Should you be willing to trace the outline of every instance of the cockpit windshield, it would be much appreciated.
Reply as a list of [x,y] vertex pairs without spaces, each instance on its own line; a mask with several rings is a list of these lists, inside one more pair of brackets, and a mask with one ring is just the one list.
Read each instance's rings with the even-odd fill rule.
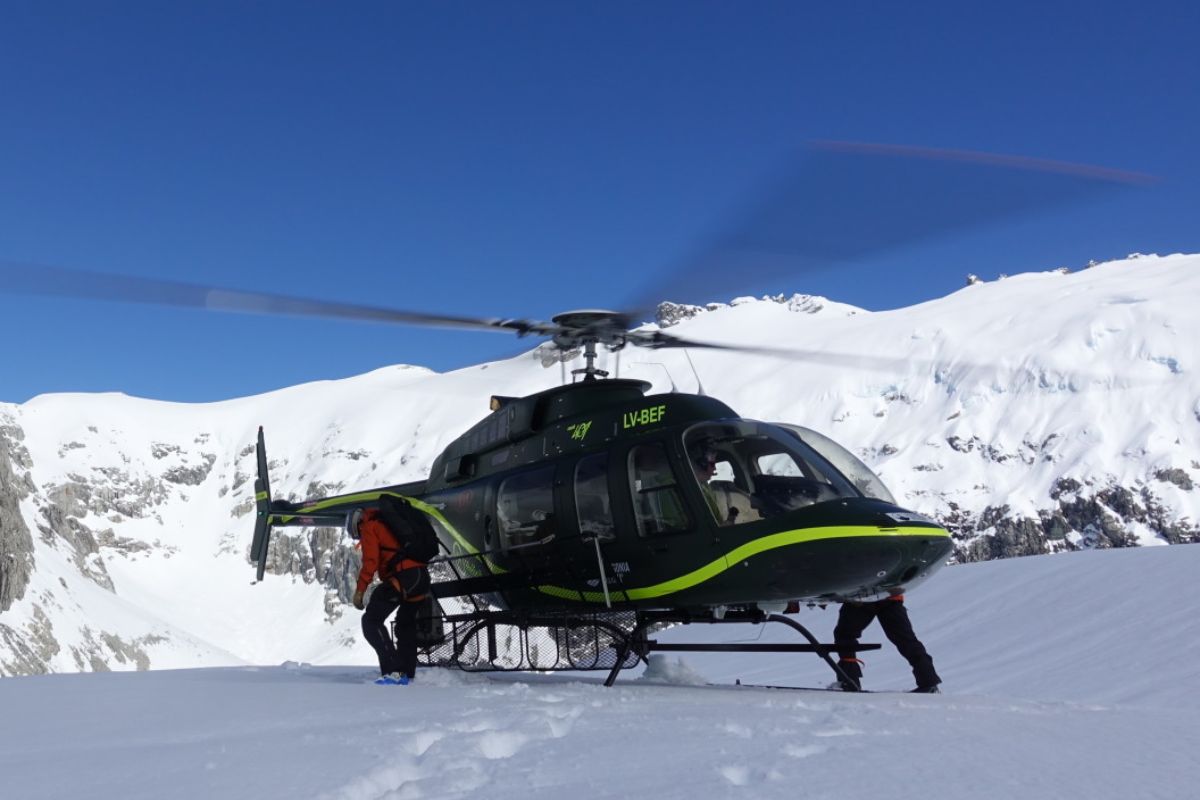
[[830,438],[805,427],[786,424],[778,425],[799,437],[803,442],[813,448],[833,466],[851,481],[866,496],[880,499],[892,504],[896,503],[895,498],[876,474],[848,450]]
[[825,458],[796,434],[775,425],[744,420],[698,424],[684,432],[684,444],[692,469],[716,521],[723,526],[749,523],[818,503],[840,498],[861,496],[861,492]]

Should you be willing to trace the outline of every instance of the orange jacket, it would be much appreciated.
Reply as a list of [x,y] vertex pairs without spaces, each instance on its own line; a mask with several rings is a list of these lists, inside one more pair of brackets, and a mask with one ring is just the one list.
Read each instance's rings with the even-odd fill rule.
[[393,567],[389,566],[400,549],[400,543],[384,522],[378,510],[374,508],[367,508],[363,512],[358,527],[362,559],[362,563],[357,582],[357,592],[365,592],[377,571],[381,581],[388,581],[399,572],[412,567],[423,567],[425,563],[402,557]]
[[399,550],[398,542],[390,530],[383,522],[377,509],[367,508],[363,512],[359,525],[362,563],[357,582],[357,592],[364,592],[378,571],[381,580],[387,580],[395,573],[388,568],[388,564]]

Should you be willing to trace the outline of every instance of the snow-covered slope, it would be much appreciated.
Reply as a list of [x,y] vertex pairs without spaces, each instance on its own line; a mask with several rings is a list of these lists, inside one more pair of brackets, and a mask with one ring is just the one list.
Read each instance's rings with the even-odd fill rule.
[[[0,768],[6,797],[38,800],[86,794],[99,798],[336,798],[374,800],[432,797],[525,800],[532,798],[888,798],[892,800],[1058,800],[1062,798],[1192,800],[1200,783],[1200,700],[1192,688],[1200,677],[1200,617],[1193,613],[1192,583],[1200,568],[1200,544],[1010,559],[949,567],[909,601],[914,620],[946,681],[943,695],[817,693],[702,685],[707,681],[778,680],[796,685],[822,683],[831,676],[815,657],[805,654],[686,655],[604,689],[597,677],[525,674],[496,676],[423,670],[409,687],[373,687],[370,668],[303,664],[140,673],[35,676],[0,680],[0,708],[22,724],[0,726]],[[872,688],[908,688],[911,680],[898,656],[888,646],[868,659],[866,679]],[[768,637],[759,626],[674,629],[660,636],[682,639]],[[810,611],[800,619],[827,636],[834,612]]]
[[[622,353],[619,373],[652,381],[657,391],[704,389],[751,418],[797,422],[822,431],[860,453],[908,507],[939,517],[959,535],[959,561],[1072,549],[1200,540],[1200,381],[1195,370],[1200,340],[1200,256],[1169,256],[1110,262],[1075,273],[1034,273],[968,286],[947,297],[910,308],[876,314],[813,297],[737,302],[707,310],[671,308],[662,321],[689,338],[816,351],[825,355],[809,362],[705,350],[681,351]],[[355,569],[354,553],[329,529],[276,536],[271,577],[255,587],[246,555],[252,526],[253,443],[258,424],[266,428],[275,496],[296,499],[423,478],[437,452],[484,414],[490,394],[526,394],[557,383],[572,364],[546,366],[539,352],[444,374],[396,366],[346,380],[302,385],[256,397],[202,405],[171,404],[116,395],[47,395],[18,406],[0,404],[0,674],[297,661],[328,663],[368,660],[354,614],[344,614]]]

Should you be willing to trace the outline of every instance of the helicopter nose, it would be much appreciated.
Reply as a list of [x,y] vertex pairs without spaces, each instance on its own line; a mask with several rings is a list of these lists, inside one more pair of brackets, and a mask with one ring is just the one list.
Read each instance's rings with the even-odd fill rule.
[[885,540],[878,543],[871,543],[842,553],[839,560],[839,571],[848,579],[858,583],[873,585],[885,580],[889,576],[903,571],[901,567],[902,557],[901,548]]
[[843,598],[868,596],[901,586],[910,587],[922,581],[942,563],[951,548],[949,538],[943,535],[897,537],[881,530],[879,537],[857,537],[840,541],[814,542],[790,562],[787,576],[780,575],[780,584],[789,583],[807,597]]
[[953,546],[947,536],[931,536],[927,537],[907,537],[864,549],[863,568],[859,574],[863,590],[869,593],[899,587],[911,588],[921,582],[943,564]]

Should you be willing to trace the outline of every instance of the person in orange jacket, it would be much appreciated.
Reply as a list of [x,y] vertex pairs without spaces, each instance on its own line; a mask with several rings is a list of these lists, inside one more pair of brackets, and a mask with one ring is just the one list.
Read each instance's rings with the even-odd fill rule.
[[856,646],[862,633],[871,622],[877,618],[885,634],[910,665],[917,685],[913,692],[922,693],[937,693],[941,680],[934,667],[932,659],[914,632],[903,602],[904,595],[898,592],[883,600],[862,603],[848,602],[842,604],[834,633],[834,639],[839,657],[838,666],[847,679],[839,679],[840,688],[846,691],[861,691],[862,663],[856,656]]
[[[351,536],[360,540],[362,563],[353,600],[354,607],[363,611],[362,628],[364,637],[376,652],[380,667],[380,678],[374,682],[381,685],[406,684],[415,676],[417,656],[416,617],[419,604],[428,588],[428,575],[424,565],[404,559],[399,541],[375,507],[353,512],[347,526]],[[394,643],[385,623],[394,610],[397,614],[395,623],[396,639]],[[377,573],[381,581],[371,593],[369,601],[364,605],[364,595]]]

